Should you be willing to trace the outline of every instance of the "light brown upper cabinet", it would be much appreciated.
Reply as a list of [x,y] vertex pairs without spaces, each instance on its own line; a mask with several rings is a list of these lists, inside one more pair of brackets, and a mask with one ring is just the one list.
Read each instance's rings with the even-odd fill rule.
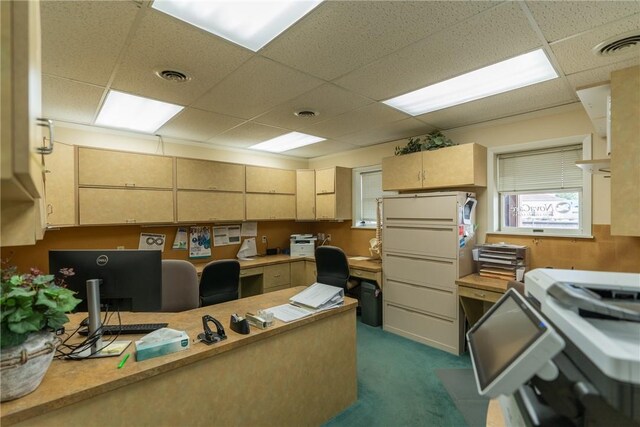
[[71,145],[60,143],[56,143],[53,152],[45,157],[45,181],[46,221],[48,226],[71,226],[76,224],[75,147]]
[[241,164],[225,163],[212,161],[178,158],[176,163],[177,173],[177,181],[176,185],[177,189],[226,191],[237,192],[243,192],[245,188],[245,166]]
[[295,195],[283,194],[273,194],[247,193],[245,196],[246,220],[291,220],[295,219]]
[[100,186],[173,189],[173,158],[162,156],[80,147],[79,152],[79,186]]
[[[45,220],[42,157],[38,151],[44,144],[42,126],[46,126],[48,122],[41,119],[41,46],[39,2],[0,1],[2,68],[2,81],[0,141],[0,167],[1,179],[0,204],[1,208],[0,245],[5,246],[33,244],[44,236]],[[52,136],[50,132],[48,142]]]
[[315,185],[315,170],[296,170],[296,220],[315,220],[316,216],[315,211],[315,198],[316,194]]
[[316,219],[325,220],[352,219],[352,172],[351,168],[337,167],[331,168],[317,169],[315,177],[316,179]]
[[128,189],[123,188],[79,188],[79,221],[81,225],[118,224],[163,223],[173,222],[173,191],[169,190]]
[[263,167],[253,166],[246,166],[246,193],[253,193],[289,194],[295,195],[296,189],[296,171],[290,170]]
[[640,183],[640,66],[611,72],[611,235],[640,236],[640,221],[638,221],[638,212],[640,212],[640,192],[638,188]]
[[382,170],[383,190],[388,191],[396,190],[400,191],[405,190],[430,189],[464,187],[486,187],[486,148],[478,144],[472,143],[448,147],[432,151],[427,151],[398,156],[384,158],[382,162]]
[[192,221],[225,221],[240,220],[244,219],[244,194],[236,192],[202,191],[177,190],[177,219],[179,222]]

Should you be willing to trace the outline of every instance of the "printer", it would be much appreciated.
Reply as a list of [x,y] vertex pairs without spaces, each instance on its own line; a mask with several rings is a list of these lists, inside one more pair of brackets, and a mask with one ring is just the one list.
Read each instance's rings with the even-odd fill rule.
[[310,234],[292,234],[290,237],[290,256],[308,256],[313,257],[315,253],[315,249],[317,238]]
[[558,377],[549,381],[535,376],[516,391],[513,396],[525,424],[540,426],[640,426],[640,274],[549,269],[535,269],[525,274],[525,294],[528,300],[555,328],[565,341],[564,349],[551,359],[558,368]]

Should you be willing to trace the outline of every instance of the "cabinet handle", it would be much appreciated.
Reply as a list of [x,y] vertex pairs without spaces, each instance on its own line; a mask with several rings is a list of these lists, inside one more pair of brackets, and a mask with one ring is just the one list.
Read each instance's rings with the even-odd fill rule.
[[124,186],[127,187],[136,187],[136,184],[134,183],[124,183]]
[[422,180],[425,180],[426,178],[426,173],[423,169],[422,174]]
[[421,179],[421,171],[418,171],[417,180],[420,181]]
[[53,206],[52,204],[48,204],[47,207],[47,215],[49,215],[53,214]]
[[217,186],[209,186],[208,189],[213,190],[217,190]]
[[[38,126],[48,127],[49,131],[49,146],[37,147],[36,152],[43,155],[47,155],[52,153],[53,151],[54,138],[53,121],[49,119],[45,118],[36,118]],[[44,138],[45,143],[47,138]]]
[[278,274],[273,276],[275,278],[281,277],[280,276],[282,275]]
[[136,219],[127,219],[126,218],[125,223],[136,223]]
[[474,295],[482,298],[486,297],[487,296],[483,293],[474,292]]

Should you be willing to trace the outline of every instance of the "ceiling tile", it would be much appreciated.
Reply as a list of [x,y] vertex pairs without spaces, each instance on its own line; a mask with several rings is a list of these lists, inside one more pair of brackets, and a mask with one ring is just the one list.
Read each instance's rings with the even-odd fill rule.
[[530,10],[547,41],[552,42],[585,31],[590,30],[602,25],[640,12],[640,2],[636,1],[557,1],[534,1],[528,0],[527,4]]
[[211,111],[243,118],[250,119],[281,103],[298,96],[322,84],[320,80],[270,60],[256,56],[244,64],[226,79],[211,90],[196,102],[193,106]]
[[[362,107],[373,102],[363,97],[336,86],[332,84],[326,83],[292,100],[280,105],[269,112],[253,120],[256,122],[289,128],[295,130],[307,128],[312,125],[319,122],[343,113],[349,111]],[[318,113],[315,117],[307,118],[296,117],[293,113],[304,109],[312,110]]]
[[360,147],[346,143],[330,140],[326,140],[313,144],[309,145],[285,152],[285,155],[298,157],[309,158],[317,157],[355,149]]
[[454,23],[499,3],[495,2],[374,1],[362,2],[354,1],[327,1],[263,49],[260,54],[327,80],[333,79],[427,36],[448,27]]
[[618,70],[638,65],[640,65],[640,54],[638,57],[628,60],[582,72],[577,73],[567,76],[568,80],[575,89],[601,82],[606,82],[610,80],[610,75],[612,71]]
[[634,16],[602,26],[581,35],[551,44],[551,47],[557,59],[565,74],[573,74],[578,72],[600,67],[633,58],[637,58],[640,54],[638,49],[628,49],[628,53],[621,53],[609,56],[599,56],[592,53],[592,49],[601,42],[612,37],[635,29],[636,31],[640,26],[640,15],[634,15]]
[[219,134],[243,123],[243,120],[231,117],[192,108],[185,108],[182,112],[159,129],[156,133],[166,136],[198,141],[206,141]]
[[42,105],[43,103],[42,116],[50,119],[66,121],[83,124],[91,124],[100,104],[100,101],[105,89],[104,87],[96,86],[50,76],[46,74],[42,76]]
[[221,145],[239,148],[245,148],[290,132],[288,131],[289,130],[247,122],[209,140],[209,142]]
[[[126,52],[112,85],[114,89],[182,105],[190,104],[206,91],[251,57],[251,53],[247,50],[236,46],[222,39],[153,9],[148,9]],[[154,71],[168,69],[187,73],[192,78],[189,82],[178,83],[161,79],[155,75]]]
[[431,123],[439,129],[444,130],[462,126],[520,114],[570,103],[577,101],[577,96],[569,90],[563,80],[559,78],[524,88],[459,105],[442,110],[418,116],[420,120]]
[[95,84],[106,85],[112,73],[131,26],[139,10],[133,2],[71,1],[42,1],[41,6],[42,52],[42,69],[44,73]]
[[540,43],[519,6],[516,2],[509,2],[475,16],[467,21],[449,28],[345,76],[334,83],[377,100],[384,100],[482,67],[526,52],[538,47]]
[[338,140],[359,146],[368,146],[424,134],[428,133],[436,128],[413,118],[406,119],[391,123],[379,128],[367,129],[356,133],[343,136]]
[[407,115],[383,104],[374,103],[353,111],[346,113],[311,126],[305,129],[305,133],[326,138],[337,138],[341,136],[372,128],[376,128],[381,126],[386,123],[390,123],[407,118]]

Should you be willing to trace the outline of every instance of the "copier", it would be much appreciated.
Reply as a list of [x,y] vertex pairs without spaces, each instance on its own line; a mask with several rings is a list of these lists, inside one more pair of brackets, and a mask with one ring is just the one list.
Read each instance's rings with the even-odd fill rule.
[[516,391],[513,396],[525,424],[539,426],[640,426],[640,274],[549,269],[535,269],[525,274],[525,293],[527,301],[541,313],[564,339],[565,346],[552,360],[559,370],[556,378],[550,381],[535,376]]
[[310,234],[292,234],[290,237],[290,256],[306,256],[313,257],[315,254],[315,249],[317,238]]

